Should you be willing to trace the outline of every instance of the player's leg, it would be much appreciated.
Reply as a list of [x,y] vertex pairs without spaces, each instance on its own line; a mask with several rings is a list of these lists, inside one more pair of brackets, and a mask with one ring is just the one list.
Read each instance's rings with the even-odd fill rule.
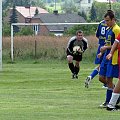
[[[101,64],[100,68],[99,77],[99,81],[104,84],[107,84],[106,76],[107,66],[106,64]],[[105,101],[105,102],[100,105],[99,107],[105,108],[106,106],[107,108],[108,102],[107,97]]]
[[74,73],[75,71],[75,76],[78,80],[78,75],[80,68],[79,63],[80,65],[80,61],[76,61],[75,64]]
[[90,75],[91,77],[92,80],[99,72],[99,69],[100,65],[98,65],[93,71]]
[[80,62],[81,60],[82,62],[82,55],[76,55],[76,57],[75,55],[73,59],[77,62],[75,62],[74,73],[75,78],[78,79],[78,75],[80,68],[80,64],[79,66]]
[[108,103],[109,103],[112,95],[113,90],[115,85],[113,83],[113,77],[117,78],[118,76],[118,71],[119,73],[118,69],[118,65],[114,65],[108,64],[107,67],[106,77],[107,83],[107,88],[108,86],[106,93],[106,98],[105,102]]
[[[106,108],[109,102],[112,92],[111,88],[110,90],[109,88],[106,92],[106,99],[104,103],[103,101],[102,105],[101,103],[99,107],[104,108]],[[104,84],[107,84],[107,81],[105,76],[103,76],[99,75],[99,81]],[[110,97],[109,98],[109,96],[110,96]]]
[[117,102],[120,96],[120,81],[119,79],[113,91],[112,96],[109,103],[107,107],[107,110],[114,110],[116,107]]
[[89,76],[88,75],[85,81],[85,87],[87,87],[88,88],[91,81],[99,72],[99,66],[97,66],[92,72]]
[[94,67],[94,69],[90,75],[88,75],[92,77],[90,78],[93,79],[99,72],[100,65],[102,61],[103,57],[103,55],[99,58],[98,59],[98,55],[100,52],[101,45],[99,45],[96,55],[95,60],[95,64],[98,65],[95,69]]
[[69,55],[67,55],[67,59],[69,68],[70,69],[72,74],[72,78],[74,78],[74,70],[75,68],[73,62],[73,56]]
[[[105,103],[107,103],[108,104],[111,98],[114,86],[113,82],[113,78],[106,78],[107,80],[107,85],[108,87],[106,91],[106,98]],[[106,105],[105,107],[107,107]]]

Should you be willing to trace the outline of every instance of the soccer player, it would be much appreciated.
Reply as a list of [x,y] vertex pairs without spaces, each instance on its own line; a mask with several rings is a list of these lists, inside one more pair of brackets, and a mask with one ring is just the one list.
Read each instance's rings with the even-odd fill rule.
[[104,20],[100,22],[97,29],[96,34],[97,39],[98,37],[98,45],[99,43],[98,49],[96,54],[95,63],[97,65],[98,65],[86,79],[85,82],[85,87],[88,88],[91,81],[99,72],[99,68],[103,57],[103,54],[102,57],[98,58],[97,56],[100,52],[100,48],[105,45],[106,32],[107,30],[106,31],[107,26],[105,22],[105,20]]
[[120,33],[117,38],[118,39],[115,39],[114,43],[110,52],[107,56],[106,58],[109,60],[111,59],[116,49],[118,49],[118,57],[119,71],[119,78],[117,83],[113,91],[112,96],[108,105],[107,106],[107,110],[112,111],[112,110],[116,110],[117,108],[117,106],[116,105],[119,100],[120,96]]
[[[84,52],[88,47],[88,43],[87,39],[83,37],[83,31],[79,30],[76,32],[76,36],[73,36],[69,41],[67,45],[67,51],[66,49],[67,57],[68,64],[70,71],[71,69],[72,74],[72,78],[75,79],[75,78],[78,79],[78,75],[80,67],[79,66],[81,60],[82,62],[82,55]],[[74,66],[73,60],[75,60],[75,64]]]
[[112,59],[108,60],[106,57],[110,52],[112,46],[115,40],[120,32],[120,28],[116,23],[116,21],[115,16],[113,12],[107,12],[104,16],[105,21],[108,27],[108,29],[106,35],[106,42],[105,40],[106,44],[102,47],[101,48],[100,52],[101,51],[98,55],[100,57],[104,51],[104,54],[103,59],[100,66],[99,78],[99,82],[100,81],[103,83],[107,84],[107,88],[108,86],[106,93],[106,99],[104,103],[99,106],[101,107],[107,107],[108,104],[111,98],[114,87],[113,80],[113,78],[118,78],[118,65],[117,58],[116,56],[118,55],[118,51],[116,49],[113,55]]

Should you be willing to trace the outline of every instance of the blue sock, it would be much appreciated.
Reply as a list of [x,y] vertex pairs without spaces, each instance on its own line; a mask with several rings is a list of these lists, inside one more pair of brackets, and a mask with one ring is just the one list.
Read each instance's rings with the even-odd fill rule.
[[92,80],[98,73],[98,69],[94,69],[90,76],[91,76]]
[[105,102],[109,103],[110,100],[112,95],[113,89],[112,88],[108,88],[106,92],[106,101]]

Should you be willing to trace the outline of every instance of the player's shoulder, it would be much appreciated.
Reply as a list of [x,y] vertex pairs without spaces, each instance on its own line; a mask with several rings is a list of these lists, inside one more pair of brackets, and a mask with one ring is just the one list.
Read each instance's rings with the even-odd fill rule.
[[113,27],[112,31],[114,32],[115,36],[116,38],[120,32],[120,28],[116,23]]
[[113,27],[112,31],[115,33],[117,32],[118,34],[120,30],[120,28],[116,23]]
[[104,23],[105,23],[105,20],[101,20],[99,23],[99,24]]
[[88,46],[88,40],[84,37],[83,36],[83,41],[86,45],[87,43],[87,48]]
[[88,42],[88,40],[84,37],[83,36],[83,41]]
[[70,38],[70,41],[76,40],[76,36],[74,36]]
[[105,20],[103,20],[99,22],[99,25],[104,26],[106,26],[107,28],[107,23],[106,25]]
[[116,23],[113,28],[113,30],[120,30],[120,25],[119,27]]

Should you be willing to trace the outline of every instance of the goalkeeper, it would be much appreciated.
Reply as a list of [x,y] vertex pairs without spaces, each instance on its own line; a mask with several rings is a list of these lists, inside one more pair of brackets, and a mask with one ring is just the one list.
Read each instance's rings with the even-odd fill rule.
[[[76,32],[76,36],[74,36],[70,39],[68,43],[66,52],[67,54],[67,58],[69,69],[71,70],[72,74],[72,79],[78,79],[78,75],[80,67],[79,69],[79,65],[81,60],[82,62],[82,55],[84,52],[88,47],[88,43],[87,39],[83,37],[83,31],[79,30]],[[75,60],[75,64],[74,66],[73,60]]]

